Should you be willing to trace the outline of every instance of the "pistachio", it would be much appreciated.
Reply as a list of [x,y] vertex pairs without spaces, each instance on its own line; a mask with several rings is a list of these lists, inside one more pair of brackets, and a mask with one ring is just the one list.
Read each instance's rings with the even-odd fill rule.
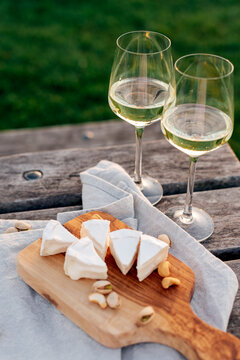
[[147,306],[140,311],[138,315],[138,322],[137,320],[138,325],[145,325],[149,323],[153,318],[155,313],[154,309],[150,306]]
[[108,304],[110,308],[114,309],[119,308],[121,304],[121,300],[119,295],[115,292],[111,292],[107,297],[107,304]]
[[6,229],[4,233],[7,234],[7,233],[11,233],[18,232],[18,230],[14,227],[8,227],[10,228]]
[[91,216],[91,219],[96,219],[103,220],[103,219],[99,214],[95,214]]
[[21,221],[16,221],[15,226],[15,228],[19,231],[26,231],[31,229],[31,225],[25,222]]
[[169,235],[164,234],[160,234],[158,237],[158,239],[168,244],[169,247],[171,247],[172,243],[171,245],[171,241],[169,237],[167,236]]
[[88,299],[89,301],[97,304],[103,309],[105,309],[107,306],[106,300],[104,295],[103,295],[99,293],[91,293],[90,295],[89,293]]
[[94,283],[92,288],[94,292],[97,292],[103,294],[109,294],[112,290],[112,286],[110,282],[105,280],[102,280],[98,281],[94,282]]

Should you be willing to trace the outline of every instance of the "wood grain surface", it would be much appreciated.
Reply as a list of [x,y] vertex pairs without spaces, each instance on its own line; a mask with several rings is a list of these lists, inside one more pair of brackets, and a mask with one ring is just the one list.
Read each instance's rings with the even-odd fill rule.
[[[74,125],[57,126],[41,128],[4,131],[0,131],[0,156],[5,156],[22,153],[31,152],[37,152],[53,150],[76,148],[93,148],[103,146],[109,146],[126,144],[135,142],[135,134],[134,127],[127,123],[116,119],[107,121],[89,123]],[[159,123],[155,123],[145,128],[144,135],[144,140],[158,140],[163,137]]]
[[[229,321],[228,330],[226,331],[230,332],[239,338],[240,338],[240,288],[239,288],[236,296],[231,315]],[[240,283],[240,259],[236,259],[238,260],[231,261],[227,261],[226,264],[232,268],[232,269],[235,273],[238,279],[239,285]]]
[[[235,259],[239,257],[240,249],[239,212],[240,214],[240,202],[235,200],[240,199],[240,188],[231,188],[225,189],[199,192],[195,192],[193,198],[193,202],[195,206],[202,208],[208,212],[212,216],[214,223],[214,232],[210,238],[202,243],[206,248],[225,260]],[[0,214],[1,219],[30,219],[34,220],[47,219],[55,219],[58,213],[62,212],[79,210],[83,207],[80,206],[75,206],[71,207],[63,207],[12,213]],[[185,194],[178,194],[180,195],[165,196],[157,206],[158,209],[164,212],[171,206],[179,205],[183,206],[185,198]],[[227,258],[223,258],[225,254],[227,254]]]
[[[79,177],[79,172],[97,164],[101,159],[107,159],[119,163],[132,175],[134,168],[135,145],[124,145],[120,147],[108,147],[91,150],[87,149],[75,149],[23,154],[0,158],[0,165],[1,169],[0,176],[0,213],[30,210],[57,207],[79,205],[81,201],[81,185]],[[143,148],[143,164],[144,172],[156,178],[162,183],[165,195],[170,194],[185,192],[188,170],[188,159],[186,155],[176,149],[164,140],[145,142]],[[207,154],[200,160],[197,168],[195,190],[209,190],[210,188],[240,186],[240,164],[234,157],[230,148],[226,145],[214,152]],[[26,181],[23,177],[23,172],[34,169],[43,171],[43,176],[40,180]]]
[[[194,275],[191,269],[170,254],[169,260],[172,265],[172,276],[178,277],[181,281],[181,285],[167,290],[162,289],[158,274],[154,272],[140,284],[136,277],[136,271],[133,267],[128,276],[123,275],[116,266],[112,257],[108,253],[107,260],[109,271],[109,278],[117,292],[122,296],[122,306],[117,310],[108,309],[102,310],[94,304],[89,304],[87,297],[90,291],[93,281],[88,279],[74,281],[65,276],[63,270],[64,255],[62,254],[42,258],[39,254],[41,240],[39,239],[19,253],[17,266],[20,276],[34,289],[54,304],[57,308],[99,342],[110,347],[118,347],[146,341],[159,342],[173,347],[182,353],[188,359],[194,360],[225,359],[240,359],[240,341],[232,335],[222,332],[204,323],[193,314],[190,305],[194,284]],[[111,231],[127,226],[111,216],[101,212],[91,212],[68,222],[65,226],[75,235],[79,236],[82,221],[91,218],[92,214],[97,213],[111,221]],[[152,305],[155,310],[155,317],[148,325],[142,326],[137,325],[138,313],[145,305]]]

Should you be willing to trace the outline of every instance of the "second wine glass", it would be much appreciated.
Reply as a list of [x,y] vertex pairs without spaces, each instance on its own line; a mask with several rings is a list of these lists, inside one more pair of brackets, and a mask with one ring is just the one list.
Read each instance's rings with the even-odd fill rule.
[[162,187],[158,181],[148,176],[142,176],[142,136],[145,127],[161,119],[162,115],[163,107],[166,102],[171,102],[175,95],[174,90],[174,76],[171,52],[171,42],[169,38],[159,33],[148,31],[135,31],[121,35],[116,42],[117,46],[111,74],[109,89],[109,104],[114,113],[127,122],[135,126],[136,134],[136,151],[134,180],[144,194],[153,205],[159,202],[163,194]]
[[211,217],[203,210],[192,206],[192,200],[194,185],[194,180],[196,164],[199,157],[224,145],[231,137],[233,130],[234,111],[233,98],[233,66],[230,61],[219,56],[208,54],[192,54],[183,56],[175,62],[176,86],[176,98],[174,102],[165,106],[163,120],[161,124],[163,133],[168,141],[178,149],[186,154],[190,157],[189,177],[187,187],[187,194],[184,207],[179,206],[168,209],[166,214],[187,232],[199,241],[205,240],[212,234],[214,227]]

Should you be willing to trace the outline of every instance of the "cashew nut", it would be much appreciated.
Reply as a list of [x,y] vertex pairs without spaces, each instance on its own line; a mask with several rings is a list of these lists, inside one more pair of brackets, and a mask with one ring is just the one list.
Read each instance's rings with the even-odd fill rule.
[[19,231],[26,231],[31,229],[31,225],[25,222],[21,221],[16,221],[15,226],[15,228]]
[[90,295],[89,293],[88,300],[91,302],[96,303],[103,309],[105,309],[107,306],[106,300],[104,295],[103,295],[99,293],[91,293]]
[[168,289],[170,286],[175,285],[180,285],[180,283],[181,283],[179,279],[171,277],[165,277],[162,281],[162,286],[164,289]]
[[158,237],[158,239],[168,244],[169,247],[171,247],[171,241],[169,237],[165,234],[160,234]]
[[93,287],[92,287],[94,292],[97,292],[103,294],[109,294],[112,290],[112,286],[110,282],[109,281],[102,280],[94,282]]
[[170,276],[170,267],[171,265],[169,261],[164,261],[160,263],[158,267],[158,274],[163,277],[167,277]]
[[91,216],[91,219],[96,219],[103,220],[103,219],[99,214],[95,214]]
[[140,311],[138,315],[138,319],[137,324],[140,325],[145,325],[149,323],[153,318],[155,313],[154,309],[150,306],[147,306]]
[[121,300],[119,296],[116,292],[111,292],[107,297],[107,304],[108,304],[110,308],[115,309],[119,307],[120,307],[121,303]]
[[18,230],[14,227],[10,227],[3,233],[8,234],[6,233],[11,233],[18,232]]

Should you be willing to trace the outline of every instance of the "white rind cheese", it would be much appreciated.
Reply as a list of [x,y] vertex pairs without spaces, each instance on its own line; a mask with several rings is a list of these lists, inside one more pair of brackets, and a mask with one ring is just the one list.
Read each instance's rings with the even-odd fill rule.
[[96,250],[100,257],[104,260],[106,255],[109,244],[110,221],[106,220],[94,219],[93,220],[89,220],[82,223],[80,235],[81,235],[81,238],[86,236],[90,238],[93,242],[93,244]]
[[67,248],[74,242],[78,239],[67,230],[63,226],[59,221],[54,220],[50,220],[47,224],[43,231],[41,246],[40,253],[41,256],[45,256],[52,255],[64,252],[66,252]]
[[142,232],[129,229],[122,229],[110,233],[110,249],[111,253],[115,260],[117,265],[123,274],[126,275],[132,266],[136,258],[140,239]]
[[77,280],[82,278],[99,279],[107,279],[107,267],[105,262],[99,256],[94,248],[92,240],[87,237],[83,237],[80,241],[75,241],[67,250],[65,258],[64,267],[65,274],[69,276],[73,280]]
[[141,241],[139,249],[137,264],[137,274],[139,281],[143,280],[148,276],[157,268],[159,264],[167,258],[169,246],[166,243],[151,236],[143,234],[141,238]]

